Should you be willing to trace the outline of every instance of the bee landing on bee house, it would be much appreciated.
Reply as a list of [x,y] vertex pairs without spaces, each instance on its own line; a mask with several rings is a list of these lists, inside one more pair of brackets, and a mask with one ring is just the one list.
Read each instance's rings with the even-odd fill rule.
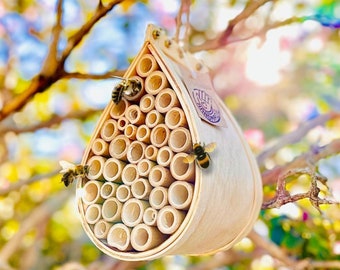
[[129,79],[119,78],[123,80],[119,83],[119,84],[115,86],[112,92],[112,101],[117,105],[121,100],[123,96],[124,95],[132,97],[136,95],[139,91],[141,91],[142,86],[141,82],[135,79]]
[[62,182],[64,183],[66,187],[68,186],[75,180],[79,177],[83,178],[87,176],[89,172],[89,166],[87,165],[76,165],[66,161],[62,160],[59,163],[62,168],[63,169],[59,172],[62,174],[63,174],[61,181]]
[[208,168],[210,163],[210,156],[211,155],[207,154],[213,152],[216,147],[216,143],[209,143],[209,144],[205,146],[204,144],[202,145],[199,143],[194,143],[193,146],[193,150],[188,157],[187,156],[184,160],[185,163],[192,163],[195,159],[197,163],[201,168]]

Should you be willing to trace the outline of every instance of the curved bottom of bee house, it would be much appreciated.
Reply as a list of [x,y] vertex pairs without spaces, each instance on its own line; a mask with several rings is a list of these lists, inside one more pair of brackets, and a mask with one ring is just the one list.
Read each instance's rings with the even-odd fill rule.
[[[220,115],[226,124],[217,126],[202,120],[195,112],[196,109],[177,72],[170,70],[173,64],[161,51],[157,51],[157,44],[150,42],[145,45],[127,72],[126,78],[138,75],[145,79],[146,92],[154,96],[155,106],[145,106],[145,100],[140,97],[136,100],[123,98],[117,105],[111,101],[104,111],[83,158],[82,164],[90,166],[89,175],[77,183],[78,194],[77,201],[82,224],[88,236],[101,251],[117,259],[131,261],[151,260],[168,255],[199,255],[213,253],[230,248],[250,232],[258,216],[262,202],[262,188],[261,177],[254,157],[236,121],[220,99],[216,97]],[[126,136],[131,133],[104,123],[118,121],[125,117],[136,131],[136,140]],[[100,136],[109,150],[98,156],[98,145],[94,143]],[[196,144],[203,147],[192,161],[188,160],[193,154]],[[149,40],[163,37],[149,34]],[[172,107],[181,112],[183,114],[174,114]],[[209,151],[209,145],[215,145],[213,151]],[[104,136],[100,135],[101,129],[105,129]],[[165,90],[157,90],[162,84]],[[115,120],[111,121],[110,116]]]

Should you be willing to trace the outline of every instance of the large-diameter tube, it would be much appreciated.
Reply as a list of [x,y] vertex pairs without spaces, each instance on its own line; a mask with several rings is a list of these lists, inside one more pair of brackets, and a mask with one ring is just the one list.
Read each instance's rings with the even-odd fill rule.
[[122,207],[122,203],[116,198],[112,198],[114,197],[108,199],[103,203],[102,210],[102,216],[105,221],[110,222],[120,222],[121,220]]
[[95,237],[97,237],[99,239],[106,239],[107,237],[108,232],[112,225],[112,224],[102,219],[101,219],[94,225],[94,229],[93,230]]
[[109,144],[101,138],[96,138],[93,142],[93,143],[91,148],[93,153],[98,156],[105,156],[105,157],[109,156]]
[[149,174],[149,178],[150,184],[154,187],[162,186],[167,187],[168,187],[172,184],[174,180],[170,173],[169,169],[165,168],[164,167],[160,165],[155,165],[157,166],[152,167]]
[[109,151],[111,156],[118,159],[122,160],[126,160],[127,158],[127,154],[128,148],[131,142],[126,136],[122,135],[118,135],[118,136],[114,138],[111,142],[109,146]]
[[127,251],[132,250],[131,241],[130,243],[131,232],[131,228],[129,228],[125,225],[121,223],[117,223],[112,226],[109,231],[107,237],[107,242],[108,246],[116,248],[121,251]]
[[151,110],[151,111],[147,113],[145,121],[145,123],[149,128],[153,128],[159,124],[163,123],[164,121],[164,117],[161,113],[156,110]]
[[135,164],[142,160],[144,158],[144,154],[146,146],[143,142],[137,141],[133,141],[130,145],[127,152],[127,158],[130,163]]
[[106,159],[104,157],[100,156],[93,156],[87,161],[87,165],[90,167],[89,172],[87,176],[88,179],[92,180],[96,180],[96,179],[100,180],[103,179],[103,170]]
[[110,116],[114,119],[118,119],[123,116],[124,116],[125,112],[127,108],[130,104],[125,98],[121,98],[123,99],[117,104],[113,104],[113,105],[110,110]]
[[189,155],[185,153],[178,153],[176,154],[175,154],[170,164],[170,170],[172,175],[175,179],[180,180],[192,182],[194,182],[195,174],[195,167],[193,162],[189,163],[185,162],[185,158]]
[[131,187],[131,191],[133,196],[138,199],[144,200],[149,198],[149,195],[152,189],[152,187],[147,179],[141,178],[139,179],[138,179],[134,182],[133,183]]
[[169,83],[166,76],[165,75],[162,71],[157,70],[155,71],[154,71],[146,78],[145,83],[145,88],[146,92],[153,95],[157,95],[162,89],[169,87]]
[[118,159],[114,158],[110,158],[108,159],[107,159],[104,165],[103,175],[104,177],[107,181],[116,182],[121,182],[121,177],[122,171],[125,165],[126,164],[122,161]]
[[157,62],[153,56],[152,54],[144,54],[140,59],[138,63],[137,62],[136,70],[137,74],[142,77],[146,77],[150,75],[150,73],[158,69],[159,68]]
[[189,130],[183,127],[179,127],[171,131],[169,137],[168,144],[172,151],[177,152],[187,152],[192,148],[192,144],[191,135]]
[[160,187],[153,188],[151,192],[150,191],[149,199],[150,205],[155,209],[160,209],[167,205],[168,203],[168,189],[164,187],[158,186]]
[[174,90],[169,88],[166,88],[159,92],[155,100],[155,106],[156,110],[160,112],[160,113],[164,113],[168,112],[171,108],[179,106],[179,102],[177,98],[177,96]]
[[124,203],[122,210],[122,220],[125,225],[129,227],[133,227],[142,222],[143,216],[145,209],[149,207],[150,205],[148,202],[136,199],[137,198],[132,198],[130,199]]
[[99,203],[102,203],[104,199],[100,196],[100,191],[103,184],[104,183],[99,181],[93,180],[91,180],[86,183],[83,188],[84,192],[82,197],[82,201],[87,205]]
[[102,205],[98,204],[92,204],[88,206],[85,211],[85,219],[88,224],[94,224],[100,220],[101,218],[101,211]]
[[171,206],[166,206],[160,210],[157,217],[157,226],[160,231],[165,234],[173,234],[179,227],[182,223],[185,217],[185,212],[183,211],[178,210]]
[[157,157],[157,163],[162,166],[164,167],[168,167],[169,166],[172,159],[174,155],[173,151],[171,150],[169,146],[163,146],[158,150]]
[[138,172],[137,165],[135,164],[127,164],[124,168],[122,172],[122,180],[124,184],[129,186],[132,185],[133,182],[139,178],[139,174]]
[[135,104],[130,106],[126,109],[125,116],[131,124],[138,125],[140,125],[144,123],[145,119],[145,115],[140,109],[138,105]]
[[117,121],[113,119],[109,119],[104,122],[102,127],[100,131],[101,138],[105,140],[106,141],[110,141],[120,133],[119,129],[118,128]]
[[137,226],[132,229],[131,236],[131,244],[134,249],[138,251],[144,251],[149,250],[157,246],[163,242],[165,238],[165,236],[159,231],[157,227],[152,227],[145,224],[138,224]]
[[137,167],[138,171],[140,176],[145,177],[147,177],[149,174],[152,168],[152,167],[156,165],[156,163],[152,161],[145,158],[138,162]]
[[184,210],[188,210],[190,206],[191,202],[193,198],[194,187],[191,183],[183,181],[174,181],[176,182],[172,183],[168,190],[168,198],[170,205],[171,205],[177,209]]
[[180,108],[178,107],[174,107],[168,111],[165,116],[165,123],[170,129],[174,129],[180,127],[187,127],[187,122],[184,111]]
[[157,126],[152,129],[150,139],[152,144],[159,148],[167,144],[170,133],[170,131],[168,127],[164,124],[158,124]]
[[125,202],[132,197],[131,191],[130,187],[124,184],[119,186],[116,192],[116,198],[121,202]]

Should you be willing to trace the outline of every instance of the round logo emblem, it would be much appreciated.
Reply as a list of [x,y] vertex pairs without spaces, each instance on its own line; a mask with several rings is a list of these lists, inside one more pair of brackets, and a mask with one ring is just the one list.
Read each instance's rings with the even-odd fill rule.
[[206,91],[197,88],[193,88],[193,97],[196,104],[198,108],[203,115],[209,122],[214,123],[218,123],[221,119],[219,108],[215,101]]

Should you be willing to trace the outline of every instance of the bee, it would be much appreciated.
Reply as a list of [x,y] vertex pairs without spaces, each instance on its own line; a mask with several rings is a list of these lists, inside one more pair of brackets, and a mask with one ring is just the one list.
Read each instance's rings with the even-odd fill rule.
[[190,154],[190,155],[185,158],[184,161],[186,163],[192,163],[195,159],[197,163],[201,168],[208,168],[210,163],[210,155],[207,153],[211,153],[216,147],[216,143],[209,143],[209,144],[205,146],[204,144],[202,145],[199,143],[194,143],[193,146],[193,150]]
[[119,84],[115,86],[112,92],[112,101],[117,105],[121,100],[123,96],[123,94],[131,97],[135,95],[141,90],[142,86],[141,82],[139,80],[135,79],[123,79]]
[[59,163],[62,168],[63,169],[59,172],[63,174],[61,181],[62,182],[64,183],[66,187],[68,186],[75,180],[79,177],[83,178],[84,177],[88,175],[89,171],[89,166],[87,165],[76,165],[66,161],[62,160]]

